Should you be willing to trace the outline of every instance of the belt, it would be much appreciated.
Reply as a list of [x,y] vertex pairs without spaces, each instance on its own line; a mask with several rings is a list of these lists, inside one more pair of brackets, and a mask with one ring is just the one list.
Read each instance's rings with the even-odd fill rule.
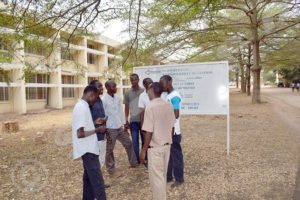
[[[170,143],[166,143],[162,146],[166,146],[171,144]],[[154,146],[150,146],[150,144],[148,148],[154,148]]]

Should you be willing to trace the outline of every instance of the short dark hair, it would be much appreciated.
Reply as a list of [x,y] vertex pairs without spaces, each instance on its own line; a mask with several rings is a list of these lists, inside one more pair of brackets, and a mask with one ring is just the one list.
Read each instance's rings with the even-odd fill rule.
[[98,80],[93,80],[88,84],[96,87],[97,87],[97,89],[101,86],[103,86],[101,82]]
[[143,80],[143,84],[146,84],[146,80],[147,82],[148,80],[153,82],[154,81],[150,78],[148,77],[144,79]]
[[110,79],[105,82],[105,86],[106,88],[109,87],[110,84],[112,83],[116,84],[114,80]]
[[154,93],[157,97],[161,95],[163,91],[163,89],[162,85],[158,82],[154,82],[150,85],[149,89],[151,89],[152,88]]
[[139,80],[139,75],[135,73],[133,73],[129,76],[132,77],[136,76]]
[[94,87],[97,83],[101,83],[100,82],[99,80],[93,80],[91,81],[90,81],[89,85],[94,85]]
[[159,79],[164,79],[168,81],[172,81],[172,77],[169,75],[164,75]]
[[98,91],[97,87],[92,85],[87,85],[89,86],[86,86],[83,93],[85,94],[89,92],[92,92],[97,93]]

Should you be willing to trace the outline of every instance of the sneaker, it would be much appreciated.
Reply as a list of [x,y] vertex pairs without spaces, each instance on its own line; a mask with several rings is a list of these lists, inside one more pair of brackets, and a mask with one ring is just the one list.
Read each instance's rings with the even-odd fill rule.
[[174,188],[179,186],[183,184],[185,182],[181,182],[175,181],[171,186],[171,188]]

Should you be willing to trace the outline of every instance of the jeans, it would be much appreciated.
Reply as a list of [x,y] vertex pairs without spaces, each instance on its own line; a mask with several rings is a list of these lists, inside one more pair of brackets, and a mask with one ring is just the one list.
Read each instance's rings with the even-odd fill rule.
[[130,122],[130,128],[132,139],[134,150],[136,157],[136,158],[139,163],[139,135],[141,135],[141,137],[142,147],[144,144],[144,137],[141,130],[141,126],[140,122]]
[[170,156],[168,167],[167,177],[167,181],[171,181],[173,180],[173,176],[175,177],[175,181],[180,182],[184,182],[184,166],[183,155],[180,143],[181,141],[181,135],[173,135],[172,138],[172,143],[171,147]]
[[83,200],[94,200],[95,198],[98,200],[106,200],[106,196],[105,189],[104,180],[101,172],[98,155],[96,155],[91,153],[87,153],[82,156],[84,172],[83,177]]

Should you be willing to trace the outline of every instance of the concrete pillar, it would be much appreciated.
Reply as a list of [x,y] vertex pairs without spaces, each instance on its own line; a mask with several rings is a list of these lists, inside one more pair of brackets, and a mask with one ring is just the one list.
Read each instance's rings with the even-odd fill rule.
[[24,45],[24,41],[18,41],[20,42],[15,42],[13,43],[14,53],[12,61],[13,64],[17,64],[22,66],[22,68],[18,69],[14,69],[12,72],[12,81],[20,85],[18,86],[20,87],[13,87],[12,91],[13,97],[12,99],[13,103],[13,112],[15,112],[21,114],[26,113],[26,96],[25,81],[22,77],[23,75],[22,70],[25,66],[25,60]]
[[108,67],[108,46],[107,45],[103,45],[103,49],[104,55],[103,65],[105,69]]
[[[86,87],[88,79],[86,68],[87,70],[87,38],[85,37],[80,41],[80,45],[85,47],[84,50],[80,50],[78,56],[78,62],[80,65],[81,71],[82,69],[82,74],[79,74],[78,77],[78,84],[85,85]],[[77,98],[81,98],[81,97],[83,93],[84,88],[78,88]]]
[[[51,69],[53,70],[50,75],[50,84],[55,84],[58,86],[49,88],[50,92],[49,93],[49,105],[50,107],[59,109],[63,108],[62,93],[62,87],[61,82],[62,84],[61,75],[61,48],[59,42],[57,41],[54,44],[53,48],[54,48],[49,58],[50,64]],[[57,39],[58,41],[59,40],[60,36],[58,33]]]

